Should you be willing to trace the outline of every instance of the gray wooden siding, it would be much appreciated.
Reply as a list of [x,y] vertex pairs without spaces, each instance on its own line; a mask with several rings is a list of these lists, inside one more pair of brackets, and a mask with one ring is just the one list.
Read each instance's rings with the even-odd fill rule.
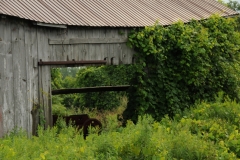
[[[132,58],[134,53],[133,50],[127,47],[126,43],[123,43],[122,40],[126,39],[130,29],[126,28],[89,28],[73,27],[69,27],[66,29],[56,29],[50,33],[48,37],[49,39],[48,44],[51,49],[51,54],[50,58],[52,61],[59,60],[63,61],[75,59],[76,60],[102,60],[107,57],[108,64],[111,64],[111,58],[113,58],[113,64],[117,65],[120,64],[129,64],[132,62]],[[111,43],[114,39],[119,40],[121,43]],[[54,44],[53,40],[58,41]],[[83,39],[85,39],[86,43],[83,42]],[[63,42],[60,45],[59,42]],[[108,43],[108,39],[110,39]],[[104,41],[101,43],[99,42]]]
[[3,117],[3,132],[7,132],[14,128],[14,97],[13,84],[14,86],[13,77],[13,56],[11,48],[12,35],[11,30],[12,26],[6,21],[8,20],[2,20],[0,24],[1,37],[1,52],[3,64],[3,69],[1,69],[1,73],[0,73],[2,78],[1,91],[2,100],[1,102]]
[[[111,64],[111,58],[114,65],[123,64],[131,64],[134,52],[126,46],[126,43],[122,43],[122,39],[127,38],[127,35],[130,30],[129,28],[100,28],[78,27],[69,27],[66,29],[52,28],[36,26],[32,25],[32,22],[10,17],[2,18],[0,16],[0,137],[8,133],[15,128],[22,128],[28,132],[29,136],[33,133],[35,133],[39,122],[46,122],[45,127],[52,126],[51,95],[51,75],[50,73],[51,67],[60,67],[58,66],[38,66],[37,63],[41,59],[44,61],[70,61],[74,58],[76,61],[85,60],[102,60],[107,57],[107,64]],[[74,39],[75,41],[72,45],[70,40],[68,44],[50,44],[51,40],[63,41],[67,39]],[[116,39],[120,39],[119,43],[106,43],[108,38]],[[39,119],[39,109],[43,110],[43,115],[46,119]],[[97,39],[104,40],[103,43],[96,42]],[[89,43],[85,43],[82,39],[86,39]],[[96,43],[90,43],[92,41]]]
[[29,127],[28,128],[28,134],[35,133],[38,126],[39,120],[39,116],[37,110],[39,106],[39,95],[38,76],[38,68],[36,64],[36,62],[38,58],[38,54],[37,47],[38,49],[37,38],[37,28],[34,28],[29,26],[25,26],[25,49],[26,57],[25,55],[26,61],[26,66],[27,74],[26,78],[27,82],[27,97],[30,98],[26,101],[28,102],[27,107],[27,111],[28,115],[30,111],[31,115],[27,118],[26,122]]

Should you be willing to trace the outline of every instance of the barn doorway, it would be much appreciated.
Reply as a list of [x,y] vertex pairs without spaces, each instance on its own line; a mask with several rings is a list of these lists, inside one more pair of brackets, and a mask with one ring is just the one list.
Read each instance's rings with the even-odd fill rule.
[[65,116],[87,115],[96,119],[102,121],[104,117],[98,115],[108,112],[114,111],[119,113],[119,116],[125,110],[127,103],[127,96],[126,91],[129,87],[129,81],[131,76],[129,76],[130,72],[129,68],[132,67],[125,65],[121,65],[119,66],[107,66],[75,67],[53,68],[51,70],[51,77],[52,99],[52,104],[53,124],[55,124],[55,120],[54,116],[58,115]]
[[[87,108],[87,110],[92,112],[93,109],[98,109],[102,110],[112,108],[108,106],[110,106],[117,102],[116,97],[112,98],[113,94],[125,94],[125,102],[127,101],[126,94],[121,91],[126,91],[129,87],[129,81],[133,75],[132,71],[134,71],[134,65],[104,65],[108,62],[105,60],[98,60],[94,61],[90,60],[86,61],[44,61],[40,60],[38,63],[39,69],[39,105],[41,109],[40,123],[42,116],[44,128],[46,128],[53,125],[52,111],[54,110],[52,106],[55,104],[55,101],[58,97],[54,95],[65,95],[64,100],[72,103],[65,103],[71,107],[74,102],[74,111],[81,111]],[[52,78],[54,81],[52,70],[57,70],[61,68],[67,68],[69,69],[77,66],[81,68],[84,74],[80,74],[85,78],[89,78],[88,80],[84,79],[78,83],[74,83],[74,88],[56,88],[52,87]],[[71,98],[71,96],[76,96],[77,94],[81,95],[81,98]],[[93,103],[96,97],[101,99],[97,103]],[[38,120],[36,118],[35,127],[37,129]],[[65,115],[67,112],[64,105],[63,110]],[[107,76],[101,74],[107,71]],[[67,80],[67,85],[69,85],[71,80]],[[118,102],[120,98],[121,96],[117,96]],[[102,83],[102,80],[105,80],[103,81],[108,83]],[[61,108],[60,106],[60,111],[56,111],[61,113]],[[58,82],[54,84],[57,86]],[[96,66],[94,67],[88,67],[90,66]],[[62,78],[56,78],[59,80]],[[106,100],[103,103],[102,100]],[[98,78],[95,77],[97,74]],[[101,80],[100,82],[96,80]],[[76,110],[76,105],[78,107]],[[91,82],[92,84],[87,83]],[[109,94],[109,96],[105,96]]]
[[[64,114],[64,112],[67,114],[63,106],[69,110],[74,111],[79,111],[87,108],[90,109],[107,110],[111,109],[115,106],[119,105],[119,98],[126,94],[126,92],[119,92],[122,91],[126,91],[129,86],[126,77],[122,79],[118,72],[117,75],[114,75],[115,69],[116,71],[117,66],[93,66],[91,67],[76,67],[54,68],[51,69],[51,77],[52,99],[52,103],[53,113]],[[60,110],[55,110],[56,107]],[[125,82],[122,81],[125,79]]]

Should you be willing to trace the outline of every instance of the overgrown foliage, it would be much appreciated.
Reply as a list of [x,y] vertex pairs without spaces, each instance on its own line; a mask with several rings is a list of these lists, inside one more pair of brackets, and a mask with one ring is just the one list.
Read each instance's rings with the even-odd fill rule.
[[165,117],[159,122],[154,121],[150,116],[139,117],[137,124],[128,121],[125,128],[118,127],[116,119],[109,117],[107,125],[100,135],[94,133],[92,128],[91,133],[84,141],[82,133],[71,126],[67,127],[63,122],[59,122],[57,127],[46,130],[39,128],[38,133],[38,137],[27,138],[26,134],[20,131],[15,130],[7,136],[0,140],[0,159],[24,160],[65,159],[81,159],[112,160],[172,160],[176,159],[193,160],[234,160],[240,158],[240,134],[239,130],[240,110],[240,105],[233,101],[226,101],[222,104],[223,99],[219,98],[215,103],[201,103],[190,109],[178,114],[172,119]]
[[[113,108],[118,106],[119,105],[119,101],[117,95],[117,93],[113,92],[92,92],[90,93],[85,93],[78,95],[80,96],[75,99],[76,104],[74,105],[83,107],[92,108],[102,109],[104,110]],[[110,77],[104,69],[103,71],[102,67],[100,67],[96,68],[92,67],[90,68],[85,68],[80,70],[77,74],[76,86],[80,87],[87,87],[106,86],[110,86]]]
[[[69,88],[77,88],[88,87],[105,86],[128,85],[131,78],[132,78],[134,70],[134,66],[130,65],[123,65],[116,66],[112,66],[90,67],[75,68],[71,69],[71,68],[52,69],[52,89]],[[82,108],[105,110],[109,110],[118,107],[122,96],[126,96],[126,92],[115,92],[97,92],[89,93],[73,94],[61,95],[53,96],[53,108],[54,114],[62,114],[65,112],[64,107],[69,108],[84,109]]]
[[[228,0],[230,1],[226,3],[226,7],[227,6],[232,9],[238,12],[239,14],[240,10],[240,3],[238,1],[234,0]],[[240,16],[238,15],[236,16],[235,17],[235,18],[237,22],[237,28],[239,32],[240,30]]]
[[157,23],[153,26],[147,27],[139,31],[135,30],[129,37],[129,45],[137,51],[137,60],[135,77],[131,83],[132,87],[129,96],[129,103],[124,115],[125,119],[137,120],[138,115],[148,114],[152,115],[155,119],[159,120],[167,113],[171,118],[175,113],[190,107],[197,100],[201,100],[212,101],[218,92],[222,91],[232,99],[239,100],[239,62],[240,36],[235,27],[237,26],[234,19],[220,17],[216,15],[214,15],[208,19],[200,21],[191,20],[187,25],[180,21],[167,27],[163,27]]
[[52,89],[58,89],[62,88],[62,75],[59,68],[55,68],[51,69],[51,85]]
[[[124,85],[129,84],[129,82],[132,76],[133,68],[131,65],[127,66],[119,65],[121,66],[108,66],[94,67],[84,68],[78,71],[77,75],[76,84],[77,87],[86,87],[105,86],[109,86]],[[76,99],[75,100],[75,105],[90,108],[96,108],[102,110],[107,110],[115,108],[119,106],[121,97],[122,96],[127,93],[122,92],[122,94],[118,92],[110,91],[108,92],[97,92],[80,94],[80,96]]]

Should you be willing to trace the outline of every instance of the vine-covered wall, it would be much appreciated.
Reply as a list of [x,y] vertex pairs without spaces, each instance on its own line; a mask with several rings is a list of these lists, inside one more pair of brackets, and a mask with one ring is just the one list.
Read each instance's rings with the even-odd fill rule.
[[128,106],[124,113],[125,119],[137,120],[137,115],[150,114],[159,121],[166,113],[170,116],[179,111],[189,107],[197,101],[213,101],[219,92],[223,92],[232,99],[239,100],[239,80],[240,72],[239,62],[240,34],[236,30],[236,24],[234,19],[230,18],[225,18],[214,15],[211,18],[200,21],[191,20],[187,25],[180,21],[175,23],[171,26],[165,27],[158,25],[158,21],[154,26],[146,27],[141,30],[135,30],[129,37],[129,45],[137,51],[137,71],[135,77],[132,81]]

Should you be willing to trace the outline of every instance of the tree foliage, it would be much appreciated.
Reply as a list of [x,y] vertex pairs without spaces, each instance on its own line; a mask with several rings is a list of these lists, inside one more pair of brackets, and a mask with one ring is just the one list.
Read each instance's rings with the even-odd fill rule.
[[[105,86],[109,86],[124,85],[129,84],[129,80],[131,79],[131,72],[133,72],[132,66],[125,66],[121,65],[119,66],[110,66],[92,67],[84,68],[78,71],[77,76],[76,83],[76,87],[88,87]],[[120,102],[120,98],[124,93],[123,91],[122,93],[111,91],[107,91],[109,92],[102,92],[84,93],[79,95],[75,100],[75,106],[78,106],[90,108],[96,108],[102,110],[107,110],[115,108],[119,106]]]
[[59,68],[52,68],[51,71],[51,85],[52,89],[58,89],[62,88],[62,75]]
[[[77,106],[89,108],[106,109],[110,109],[118,106],[119,105],[119,101],[117,98],[116,93],[112,92],[93,92],[91,93],[84,93],[79,95],[75,100],[75,105]],[[94,68],[95,67],[91,67],[89,68],[85,68],[78,71],[77,75],[76,86],[80,88],[83,87],[88,87],[105,86],[109,86],[110,84],[110,78],[107,73],[107,72],[102,69],[102,67]]]
[[[128,85],[130,80],[132,77],[134,70],[134,66],[130,65],[120,65],[118,66],[114,65],[109,66],[94,67],[74,68],[70,68],[52,69],[52,89],[69,88],[77,88],[88,87],[105,86]],[[88,109],[96,108],[101,110],[112,109],[118,106],[120,102],[121,96],[126,95],[126,92],[115,92],[97,92],[89,93],[73,94],[61,95],[53,96],[53,104],[62,105],[68,108],[74,107],[75,108],[90,108]]]
[[206,20],[198,21],[193,20],[187,24],[180,21],[167,27],[163,27],[157,23],[153,26],[147,27],[141,30],[135,30],[129,37],[129,45],[137,51],[137,62],[135,75],[131,83],[131,87],[128,106],[124,113],[124,118],[136,121],[138,115],[142,115],[147,113],[152,115],[156,119],[160,120],[163,116],[167,114],[171,116],[176,112],[184,109],[194,104],[196,100],[201,100],[212,101],[218,92],[222,91],[232,99],[239,99],[238,93],[239,89],[239,63],[238,65],[240,41],[239,34],[235,29],[237,25],[233,19],[226,19],[215,15]]
[[229,1],[227,4],[228,7],[236,11],[240,11],[240,3],[239,5],[238,1],[230,0]]

